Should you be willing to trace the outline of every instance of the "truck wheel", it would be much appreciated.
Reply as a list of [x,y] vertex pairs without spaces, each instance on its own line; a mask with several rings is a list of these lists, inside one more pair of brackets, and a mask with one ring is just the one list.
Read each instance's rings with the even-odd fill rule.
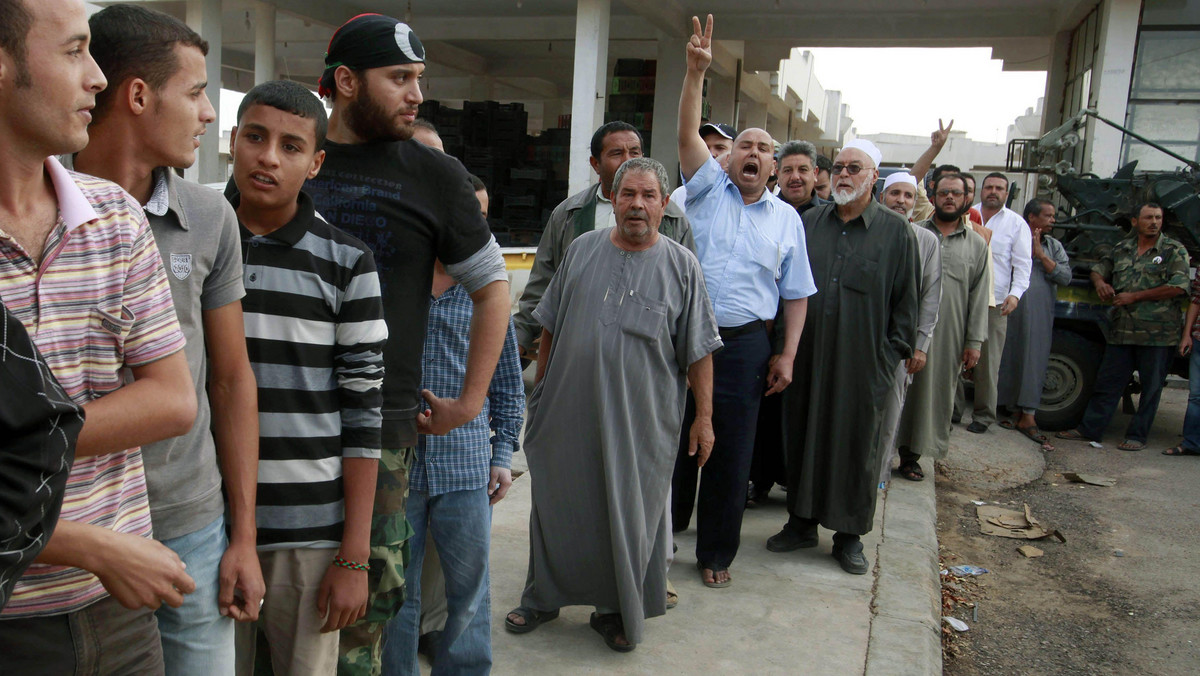
[[1080,423],[1091,395],[1104,346],[1071,331],[1057,330],[1053,334],[1053,341],[1043,389],[1041,404],[1036,417],[1038,426],[1049,431],[1072,429]]

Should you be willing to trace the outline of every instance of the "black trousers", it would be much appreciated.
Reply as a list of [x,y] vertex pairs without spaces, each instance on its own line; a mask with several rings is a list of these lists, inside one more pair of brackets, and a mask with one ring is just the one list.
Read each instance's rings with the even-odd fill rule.
[[750,479],[760,491],[768,490],[778,483],[786,486],[787,480],[782,430],[783,424],[782,393],[778,393],[762,399],[759,409],[751,470]]
[[692,508],[696,503],[697,527],[696,557],[702,564],[726,566],[732,563],[740,543],[740,532],[752,459],[759,406],[763,396],[767,363],[771,349],[765,328],[728,337],[722,336],[725,346],[714,357],[713,410],[714,448],[702,471],[697,468],[696,457],[687,455],[689,430],[695,415],[694,401],[689,394],[672,487],[672,514],[674,531],[686,530],[691,520]]

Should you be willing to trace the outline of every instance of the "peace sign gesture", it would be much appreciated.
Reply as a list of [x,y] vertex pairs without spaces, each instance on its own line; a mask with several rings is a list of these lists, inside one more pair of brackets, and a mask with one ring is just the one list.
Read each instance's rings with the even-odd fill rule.
[[693,26],[693,33],[687,46],[687,64],[690,71],[704,73],[711,63],[713,58],[712,49],[713,17],[709,13],[706,25],[702,32],[699,17],[692,16]]
[[947,141],[949,134],[953,127],[954,122],[953,118],[944,128],[942,121],[939,117],[939,130],[931,133],[931,144],[939,149],[943,147]]

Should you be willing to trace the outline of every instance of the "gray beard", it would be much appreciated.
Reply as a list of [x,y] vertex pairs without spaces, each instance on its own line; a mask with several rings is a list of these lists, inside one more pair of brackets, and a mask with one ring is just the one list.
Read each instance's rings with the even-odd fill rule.
[[833,201],[839,206],[851,203],[861,198],[867,191],[870,187],[870,183],[865,183],[851,191],[839,191],[835,188],[831,194]]

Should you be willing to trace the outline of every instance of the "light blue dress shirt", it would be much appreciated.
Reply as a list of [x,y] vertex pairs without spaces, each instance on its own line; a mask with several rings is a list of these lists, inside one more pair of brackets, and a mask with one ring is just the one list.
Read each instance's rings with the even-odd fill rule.
[[686,212],[691,223],[708,292],[720,327],[736,327],[758,320],[770,320],[776,316],[779,299],[792,300],[808,297],[816,292],[806,248],[803,224],[795,209],[766,190],[757,202],[745,205],[739,191],[715,159],[710,158],[686,183]]

